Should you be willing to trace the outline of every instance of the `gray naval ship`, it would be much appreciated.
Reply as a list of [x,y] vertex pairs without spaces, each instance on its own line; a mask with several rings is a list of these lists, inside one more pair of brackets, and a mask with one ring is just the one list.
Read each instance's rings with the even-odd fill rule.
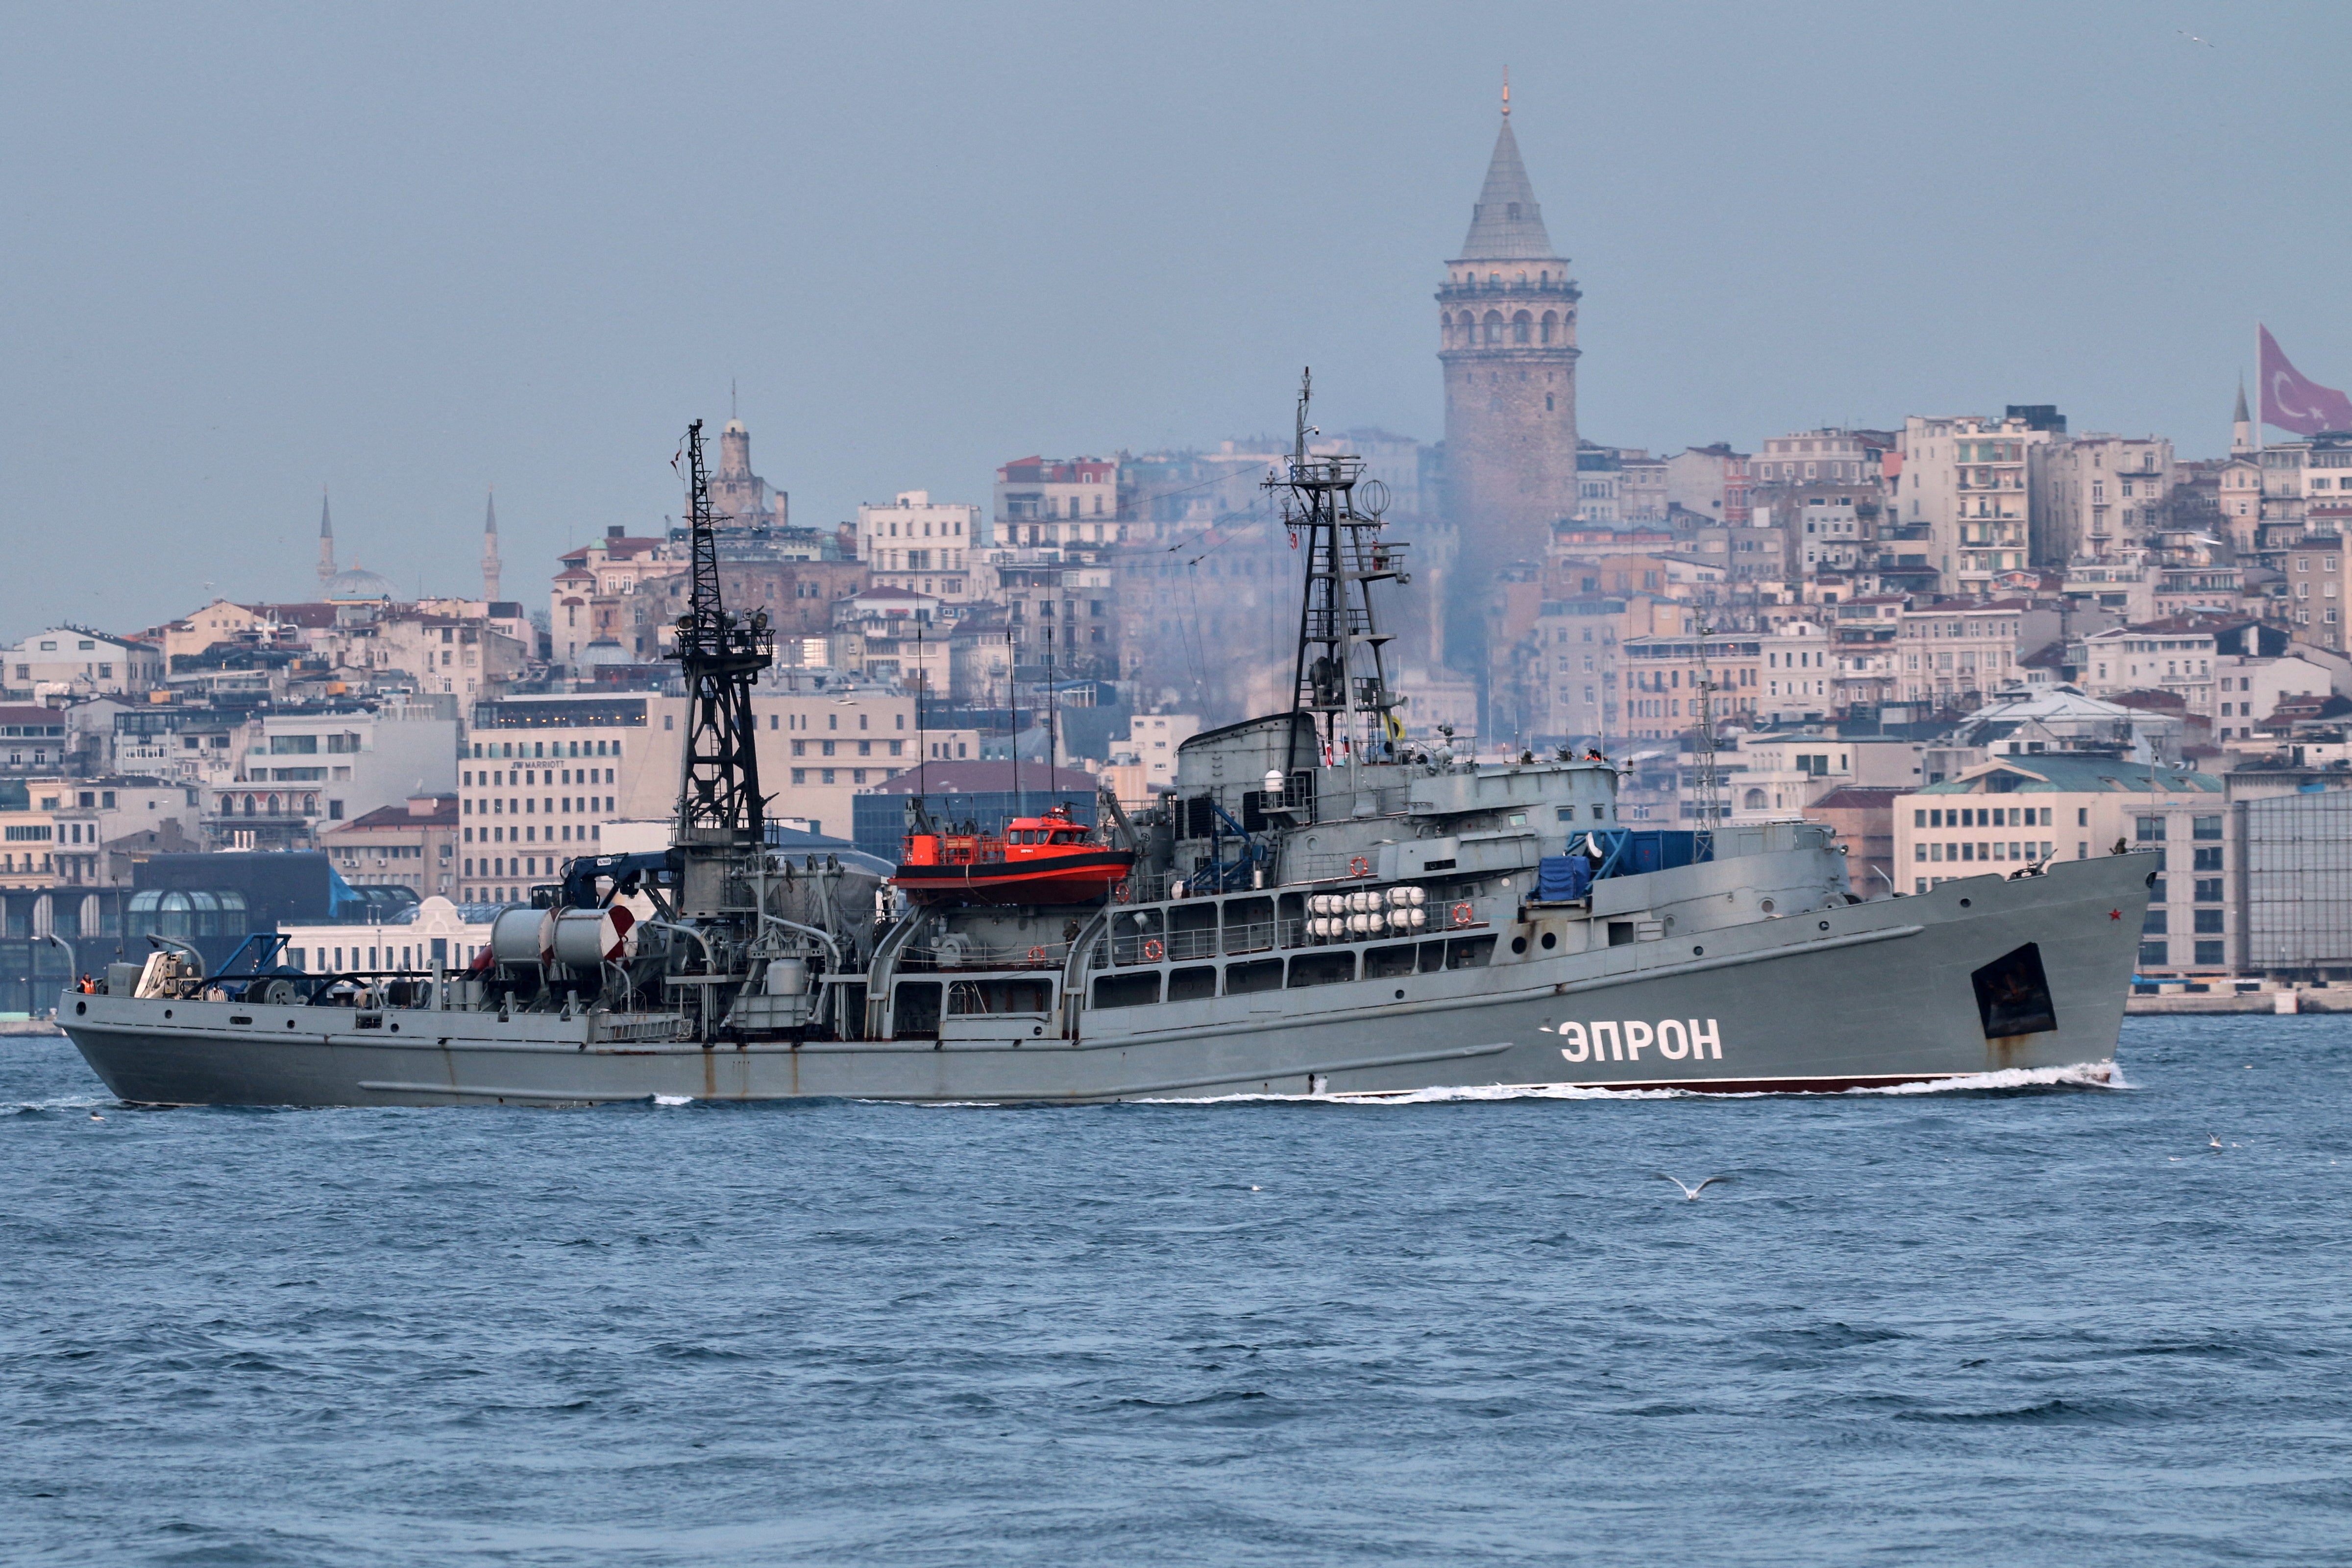
[[[646,1099],[746,1100],[827,1096],[940,1102],[1073,1102],[1260,1096],[1387,1097],[1445,1089],[1832,1091],[2107,1062],[2115,1051],[2153,858],[2122,854],[1944,882],[1923,895],[1863,898],[1829,829],[1798,821],[1673,832],[1618,820],[1615,768],[1596,754],[1482,763],[1406,742],[1372,602],[1376,584],[1410,581],[1358,461],[1307,453],[1305,396],[1296,447],[1276,487],[1306,548],[1292,710],[1197,735],[1181,748],[1175,789],[1131,818],[1106,795],[1096,828],[1028,818],[998,836],[913,815],[908,843],[990,873],[961,892],[937,874],[890,877],[766,847],[749,695],[772,648],[765,618],[720,606],[698,424],[689,434],[694,587],[677,640],[692,710],[673,847],[666,853],[582,858],[532,907],[503,910],[481,961],[466,972],[304,973],[274,963],[284,939],[257,935],[217,973],[173,943],[59,998],[58,1020],[110,1090],[131,1103],[311,1106],[568,1105]],[[1111,873],[1076,899],[1054,857]]]

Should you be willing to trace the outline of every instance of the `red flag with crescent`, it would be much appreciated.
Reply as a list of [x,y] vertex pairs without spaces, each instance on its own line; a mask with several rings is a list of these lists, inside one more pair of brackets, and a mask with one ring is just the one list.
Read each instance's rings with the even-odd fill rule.
[[2352,430],[2352,401],[2344,392],[2311,382],[2294,368],[2265,327],[2259,327],[2261,420],[2265,424],[2309,437],[2328,430]]

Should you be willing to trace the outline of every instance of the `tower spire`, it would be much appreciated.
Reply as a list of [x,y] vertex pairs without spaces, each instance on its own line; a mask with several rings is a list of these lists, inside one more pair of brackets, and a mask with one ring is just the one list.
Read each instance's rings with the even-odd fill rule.
[[322,589],[336,574],[333,537],[330,507],[326,487],[322,485],[322,493],[320,531],[319,559],[317,573]]
[[483,592],[486,602],[497,602],[500,597],[501,563],[499,554],[494,489],[492,486],[487,503],[482,557]]
[[1501,100],[1501,115],[1507,121],[1510,114],[1510,93],[1507,64],[1503,68]]
[[1466,261],[1560,259],[1550,241],[1514,134],[1507,100],[1505,111],[1460,257]]

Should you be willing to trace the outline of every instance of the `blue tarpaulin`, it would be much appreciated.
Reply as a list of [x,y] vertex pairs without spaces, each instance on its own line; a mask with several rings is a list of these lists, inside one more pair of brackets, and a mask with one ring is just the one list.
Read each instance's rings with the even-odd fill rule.
[[1540,857],[1538,868],[1538,899],[1547,902],[1562,902],[1581,900],[1589,892],[1591,880],[1591,863],[1582,855]]

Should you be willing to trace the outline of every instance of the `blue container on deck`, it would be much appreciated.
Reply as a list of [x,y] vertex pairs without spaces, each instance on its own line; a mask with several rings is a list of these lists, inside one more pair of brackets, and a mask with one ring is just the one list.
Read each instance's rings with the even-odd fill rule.
[[1604,839],[1622,839],[1623,847],[1610,858],[1616,863],[1604,873],[1610,875],[1639,874],[1687,866],[1713,857],[1698,854],[1699,835],[1692,830],[1620,830],[1603,836]]
[[1688,829],[1595,829],[1588,836],[1603,849],[1603,860],[1594,874],[1596,879],[1660,871],[1713,859],[1711,843],[1702,847],[1700,834]]

